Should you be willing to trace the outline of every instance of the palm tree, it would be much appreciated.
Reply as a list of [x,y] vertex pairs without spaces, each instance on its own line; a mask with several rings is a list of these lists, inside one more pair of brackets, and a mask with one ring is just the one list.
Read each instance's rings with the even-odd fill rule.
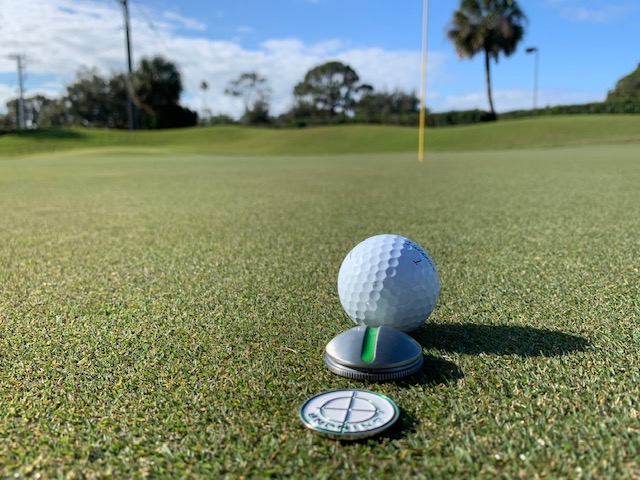
[[492,117],[497,118],[494,108],[491,87],[490,61],[492,57],[497,63],[501,51],[507,57],[514,53],[518,44],[524,36],[524,23],[528,20],[515,0],[461,0],[460,7],[455,11],[451,25],[447,31],[447,36],[454,44],[459,57],[464,58],[471,58],[481,51],[485,53],[485,66],[487,94]]

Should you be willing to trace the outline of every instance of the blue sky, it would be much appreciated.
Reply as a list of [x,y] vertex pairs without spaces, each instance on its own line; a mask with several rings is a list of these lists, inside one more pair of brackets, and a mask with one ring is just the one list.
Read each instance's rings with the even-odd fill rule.
[[[183,102],[200,112],[205,106],[217,113],[240,115],[242,106],[239,100],[223,95],[227,83],[247,71],[256,71],[267,77],[273,91],[272,112],[277,114],[292,106],[292,89],[309,68],[328,60],[339,60],[352,66],[364,81],[379,90],[419,91],[423,0],[182,0],[131,0],[134,59],[161,53],[178,64],[185,84]],[[536,46],[540,53],[538,106],[601,101],[619,78],[635,69],[640,61],[640,50],[633,41],[640,29],[640,0],[532,0],[519,2],[529,19],[526,36],[516,54],[492,66],[495,107],[499,111],[531,107],[533,98],[534,57],[525,53],[525,47]],[[27,55],[27,94],[60,95],[82,65],[97,67],[105,74],[124,69],[124,46],[121,10],[117,0],[0,0],[0,106],[17,94],[16,64],[6,56],[18,52]],[[431,1],[429,15],[427,104],[433,111],[487,107],[482,57],[460,61],[445,33],[458,1]],[[205,94],[198,88],[204,79],[211,87]]]

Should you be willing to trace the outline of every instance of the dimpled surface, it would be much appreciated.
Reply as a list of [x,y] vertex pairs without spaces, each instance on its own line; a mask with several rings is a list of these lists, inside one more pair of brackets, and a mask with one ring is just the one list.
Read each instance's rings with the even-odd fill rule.
[[413,241],[403,236],[388,234],[383,234],[368,238],[354,247],[344,260],[339,271],[338,280],[338,292],[343,307],[348,315],[356,324],[370,326],[386,325],[406,332],[414,330],[422,325],[434,309],[439,291],[439,280],[435,265],[426,251]]

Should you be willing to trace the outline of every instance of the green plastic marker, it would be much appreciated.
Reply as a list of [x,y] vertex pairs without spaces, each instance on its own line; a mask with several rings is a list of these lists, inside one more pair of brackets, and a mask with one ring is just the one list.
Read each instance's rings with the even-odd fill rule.
[[361,355],[361,359],[365,362],[370,363],[375,359],[376,347],[377,339],[378,335],[379,327],[367,327],[364,335]]

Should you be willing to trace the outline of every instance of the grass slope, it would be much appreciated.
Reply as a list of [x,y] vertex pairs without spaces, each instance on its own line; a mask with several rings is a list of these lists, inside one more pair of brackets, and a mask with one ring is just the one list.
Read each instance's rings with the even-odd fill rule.
[[[158,131],[129,132],[92,129],[76,129],[30,132],[0,136],[0,155],[21,155],[26,154],[76,151],[80,154],[137,152],[156,153],[164,152],[227,155],[303,155],[369,153],[410,152],[417,151],[417,133],[416,128],[354,125],[290,130],[267,129],[231,126]],[[555,116],[458,127],[429,129],[426,135],[426,150],[431,151],[456,151],[553,147],[575,145],[640,142],[640,116],[607,115],[579,116]]]
[[[217,478],[309,477],[324,478],[628,478],[640,476],[640,372],[638,236],[640,166],[637,145],[432,154],[420,165],[413,154],[335,156],[213,157],[202,155],[65,156],[4,159],[0,165],[0,477]],[[421,373],[402,382],[375,384],[350,381],[329,373],[323,366],[323,348],[332,337],[352,326],[339,305],[335,283],[343,256],[364,237],[391,231],[414,238],[431,253],[441,273],[441,298],[429,323],[415,333],[427,357]],[[343,444],[306,432],[296,417],[299,405],[313,393],[343,387],[368,388],[391,396],[403,411],[399,425],[379,438]]]

